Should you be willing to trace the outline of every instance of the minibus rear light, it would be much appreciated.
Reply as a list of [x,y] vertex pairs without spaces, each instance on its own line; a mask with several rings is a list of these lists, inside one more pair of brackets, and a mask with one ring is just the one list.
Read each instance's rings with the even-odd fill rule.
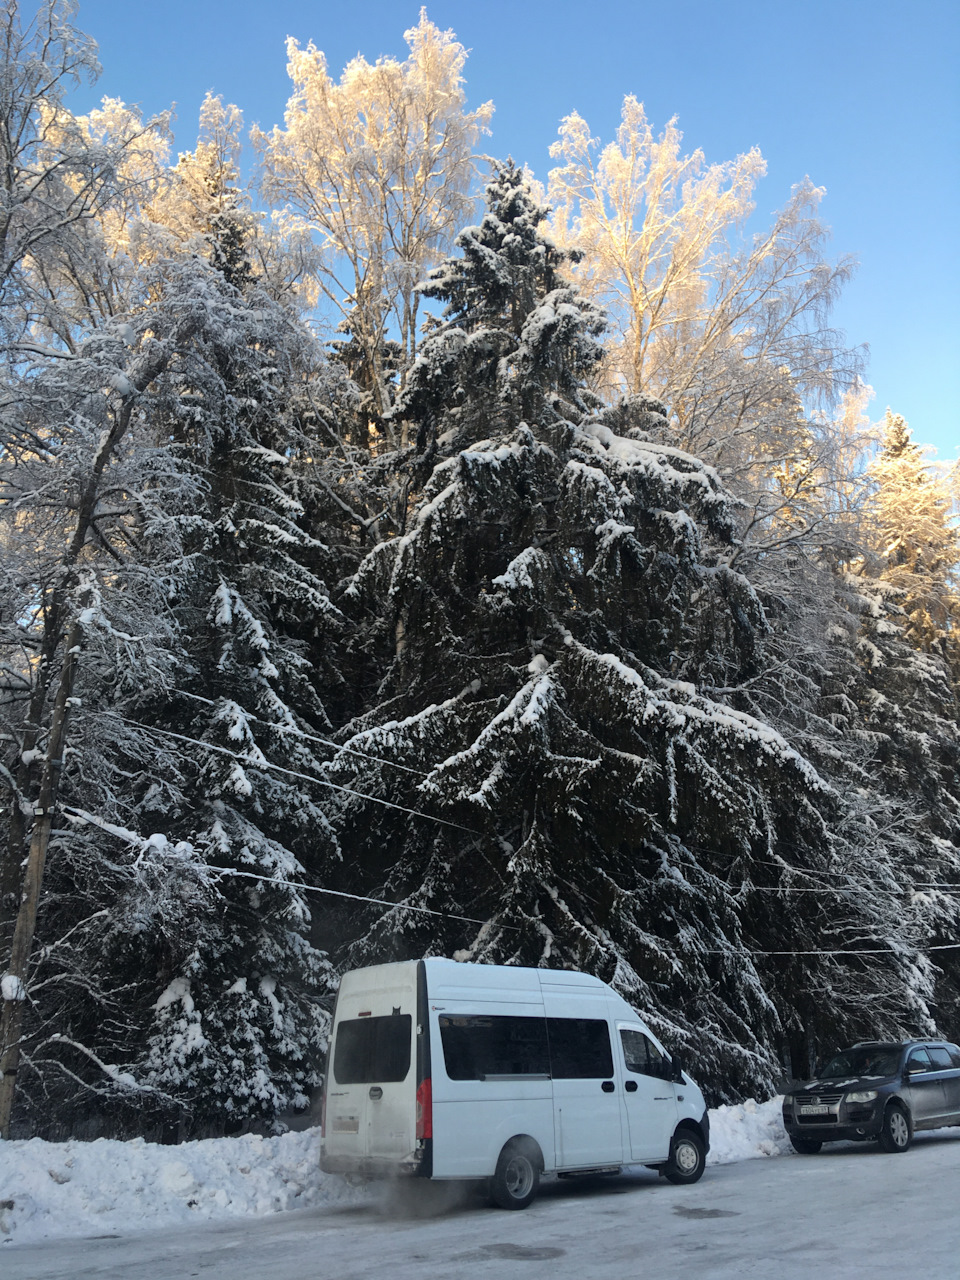
[[416,1094],[416,1136],[418,1140],[432,1139],[432,1083],[430,1078],[426,1078],[419,1084]]
[[327,1085],[325,1080],[322,1087],[321,1107],[321,1139],[325,1138],[326,1111],[327,1097]]

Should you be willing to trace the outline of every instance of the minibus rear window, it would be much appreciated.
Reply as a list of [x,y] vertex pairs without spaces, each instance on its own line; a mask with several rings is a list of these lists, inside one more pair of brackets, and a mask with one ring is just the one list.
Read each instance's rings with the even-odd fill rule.
[[334,1050],[333,1075],[337,1084],[365,1084],[399,1082],[407,1077],[411,1060],[412,1018],[409,1014],[347,1020],[338,1023]]
[[605,1020],[570,1018],[547,1018],[552,1076],[557,1079],[572,1078],[610,1078],[613,1074],[613,1063],[608,1025]]
[[549,1071],[545,1021],[543,1017],[448,1015],[440,1015],[439,1024],[445,1066],[448,1077],[453,1080],[480,1080],[502,1076],[547,1075]]

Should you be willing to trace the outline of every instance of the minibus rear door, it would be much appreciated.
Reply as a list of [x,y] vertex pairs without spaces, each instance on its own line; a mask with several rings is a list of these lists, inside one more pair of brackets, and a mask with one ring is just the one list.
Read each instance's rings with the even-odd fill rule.
[[[328,1139],[332,1150],[342,1146],[364,1159],[393,1160],[409,1155],[415,1148],[416,1101],[413,1080],[413,1018],[411,1013],[376,1014],[364,1010],[358,1017],[339,1020],[337,1025],[332,1064],[332,1077],[327,1122]],[[351,1133],[357,1134],[352,1143],[347,1136]]]

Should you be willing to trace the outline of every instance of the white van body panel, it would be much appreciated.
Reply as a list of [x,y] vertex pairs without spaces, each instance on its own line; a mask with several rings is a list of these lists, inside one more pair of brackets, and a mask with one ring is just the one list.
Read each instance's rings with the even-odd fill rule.
[[[663,1164],[678,1123],[691,1120],[706,1138],[704,1097],[687,1075],[681,1085],[630,1068],[628,1047],[642,1042],[629,1037],[639,1034],[667,1059],[664,1048],[631,1006],[598,978],[577,972],[469,964],[432,958],[352,971],[343,976],[336,1010],[326,1088],[326,1117],[321,1162],[330,1171],[384,1174],[414,1171],[438,1179],[491,1177],[503,1146],[520,1135],[534,1140],[542,1154],[544,1172],[617,1168],[626,1163]],[[504,1018],[534,1019],[547,1035],[547,1053],[556,1070],[451,1078],[444,1055],[442,1024],[452,1036],[477,1034],[457,1027],[499,1026],[482,1020]],[[336,1068],[349,1060],[338,1048],[341,1025],[363,1016],[404,1019],[411,1013],[409,1069],[402,1080],[350,1084],[337,1081]],[[570,1034],[578,1041],[593,1038],[601,1056],[590,1059],[604,1074],[576,1075],[576,1063],[566,1076],[562,1067],[563,1046],[549,1038]],[[429,1078],[432,1095],[432,1139],[416,1139],[418,1071]],[[572,1030],[555,1020],[584,1020]],[[391,1022],[387,1030],[396,1034],[401,1024]],[[609,1057],[601,1048],[608,1039]]]
[[[555,1169],[565,1171],[591,1167],[616,1167],[622,1164],[624,1156],[621,1108],[616,1081],[616,1057],[611,1043],[610,1070],[602,1075],[585,1078],[553,1078],[553,1089],[556,1156]],[[594,978],[591,985],[547,982],[542,985],[544,1012],[548,1019],[573,1019],[609,1022],[608,987]],[[615,1087],[604,1092],[603,1084],[612,1082]]]
[[[430,969],[426,970],[429,1002],[433,1109],[433,1178],[485,1177],[490,1174],[505,1143],[520,1133],[535,1138],[551,1168],[553,1160],[553,1099],[550,1077],[506,1080],[454,1080],[446,1072],[439,1021],[443,1013],[467,1016],[510,1013],[514,1017],[542,1018],[543,1006],[537,985],[521,983],[508,987],[503,995],[489,983],[489,977],[460,986],[434,983]],[[493,966],[476,966],[487,970]]]

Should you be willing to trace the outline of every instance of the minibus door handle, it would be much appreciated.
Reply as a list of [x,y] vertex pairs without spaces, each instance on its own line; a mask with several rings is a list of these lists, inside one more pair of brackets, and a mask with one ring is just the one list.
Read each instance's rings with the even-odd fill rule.
[[378,1100],[382,1098],[383,1094],[382,1088],[378,1086],[372,1086],[369,1091],[369,1097],[373,1100]]
[[637,1082],[633,1080],[628,1080],[625,1084],[625,1091],[630,1092],[636,1092],[638,1088]]
[[607,1080],[602,1082],[601,1089],[606,1093],[610,1093],[614,1092],[615,1086],[613,1081]]

